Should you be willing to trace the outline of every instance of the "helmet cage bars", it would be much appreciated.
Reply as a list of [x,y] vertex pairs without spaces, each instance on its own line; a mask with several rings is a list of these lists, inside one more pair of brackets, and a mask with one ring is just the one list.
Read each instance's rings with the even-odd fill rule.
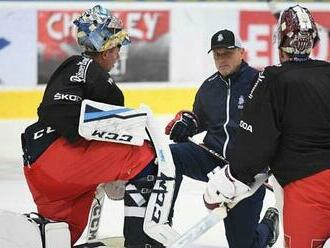
[[316,45],[319,40],[318,32],[317,27],[313,18],[309,10],[298,5],[285,9],[281,14],[278,21],[277,27],[275,31],[275,38],[278,44],[278,48],[289,54],[293,55],[293,57],[308,57],[311,52],[312,48]]
[[108,9],[106,9],[99,5],[97,5],[92,8],[87,10],[79,17],[72,22],[78,27],[77,36],[77,41],[79,45],[83,47],[85,51],[96,52],[101,52],[110,49],[114,47],[126,45],[130,43],[129,37],[127,31],[122,28],[123,26],[121,20],[113,15]]

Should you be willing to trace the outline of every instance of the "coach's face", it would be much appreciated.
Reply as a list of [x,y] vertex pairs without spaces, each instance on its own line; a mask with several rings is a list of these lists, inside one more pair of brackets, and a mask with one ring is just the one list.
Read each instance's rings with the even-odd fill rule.
[[231,74],[235,72],[239,67],[243,59],[244,53],[244,49],[242,48],[216,48],[214,49],[213,50],[213,56],[216,68],[222,76],[226,77]]

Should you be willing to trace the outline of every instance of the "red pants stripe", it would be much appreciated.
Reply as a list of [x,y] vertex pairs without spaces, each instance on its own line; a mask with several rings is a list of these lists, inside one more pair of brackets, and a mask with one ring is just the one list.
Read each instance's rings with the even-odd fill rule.
[[24,171],[28,184],[40,214],[49,219],[68,222],[70,230],[73,245],[78,240],[87,224],[90,209],[96,188],[100,183],[104,183],[120,179],[125,180],[132,179],[150,163],[155,157],[153,149],[146,141],[143,146],[135,146],[106,142],[90,141],[82,140],[72,145],[62,138],[58,138],[37,160],[30,168],[25,166]]
[[284,216],[284,229],[286,245],[287,248],[320,248],[330,236],[330,169],[328,169],[306,178],[291,183],[284,187],[284,207],[283,212]]

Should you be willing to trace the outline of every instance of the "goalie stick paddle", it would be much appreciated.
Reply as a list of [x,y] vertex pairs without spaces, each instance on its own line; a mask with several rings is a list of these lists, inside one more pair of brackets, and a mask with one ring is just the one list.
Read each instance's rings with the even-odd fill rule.
[[[207,151],[215,157],[222,161],[222,162],[226,164],[230,164],[228,160],[227,160],[221,155],[215,151],[211,149],[210,149],[207,147],[205,145],[196,143],[192,138],[188,138],[189,141],[202,148]],[[273,186],[266,182],[264,182],[263,185],[264,187],[272,192],[274,192]]]
[[234,201],[228,204],[220,206],[220,207],[213,210],[206,216],[203,218],[196,224],[187,231],[177,240],[168,247],[171,248],[180,248],[185,247],[192,242],[198,238],[208,230],[215,225],[221,220],[227,217],[227,212],[242,200],[254,194],[257,190],[268,178],[270,174],[263,173],[265,174],[258,174],[255,178],[255,182],[251,186],[251,190],[245,194],[237,197]]

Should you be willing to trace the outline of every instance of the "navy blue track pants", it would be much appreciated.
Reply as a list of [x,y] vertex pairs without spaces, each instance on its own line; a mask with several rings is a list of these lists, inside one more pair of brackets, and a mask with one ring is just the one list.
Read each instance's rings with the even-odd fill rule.
[[[241,201],[236,207],[229,211],[228,215],[224,220],[227,240],[230,248],[257,248],[266,247],[267,245],[270,229],[264,224],[259,224],[260,213],[263,205],[263,201],[265,194],[265,188],[261,187],[254,195]],[[176,168],[176,181],[173,205],[174,206],[182,180],[184,175],[196,180],[206,182],[208,181],[207,174],[218,166],[222,167],[223,165],[220,160],[199,146],[191,142],[184,142],[186,143],[171,144],[170,146]],[[171,217],[173,217],[174,210],[172,209]]]

